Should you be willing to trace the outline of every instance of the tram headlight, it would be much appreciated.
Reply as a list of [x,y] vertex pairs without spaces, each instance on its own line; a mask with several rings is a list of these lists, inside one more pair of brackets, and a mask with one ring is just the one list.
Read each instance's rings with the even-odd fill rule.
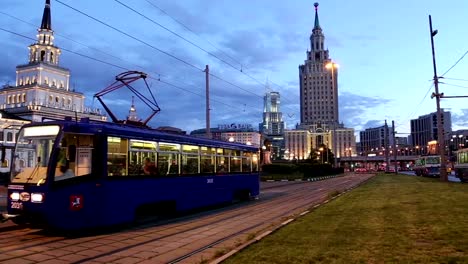
[[44,198],[44,195],[41,193],[32,193],[31,196],[31,202],[36,203],[42,203]]
[[10,199],[13,201],[18,201],[20,199],[20,195],[19,192],[14,192],[10,194]]

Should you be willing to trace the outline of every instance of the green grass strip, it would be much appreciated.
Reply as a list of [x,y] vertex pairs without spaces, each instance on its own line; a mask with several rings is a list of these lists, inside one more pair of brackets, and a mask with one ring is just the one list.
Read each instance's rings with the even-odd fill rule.
[[397,175],[380,174],[365,184],[316,209],[293,222],[257,243],[253,244],[222,263],[425,263],[468,263],[468,184],[443,183],[435,179]]

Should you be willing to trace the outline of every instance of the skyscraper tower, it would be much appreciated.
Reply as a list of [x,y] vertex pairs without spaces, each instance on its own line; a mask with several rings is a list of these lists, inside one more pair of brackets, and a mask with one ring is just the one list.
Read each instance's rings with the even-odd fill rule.
[[329,70],[325,66],[333,61],[329,58],[329,50],[324,48],[325,41],[325,37],[320,26],[318,15],[318,3],[315,3],[315,18],[314,25],[310,39],[310,51],[307,51],[307,58],[303,65],[299,65],[300,102],[301,126],[323,124],[330,126],[335,126],[339,123],[338,108],[338,69]]
[[263,121],[260,125],[260,132],[265,135],[283,135],[284,131],[284,124],[282,116],[282,112],[280,112],[280,94],[277,92],[267,92],[264,97]]
[[16,66],[16,86],[11,86],[7,85],[0,89],[0,108],[6,112],[31,121],[40,122],[46,119],[62,119],[67,116],[80,118],[85,117],[95,120],[106,120],[106,116],[100,113],[99,109],[94,109],[84,106],[85,96],[81,93],[70,90],[70,70],[59,66],[59,58],[61,54],[61,50],[54,44],[54,31],[52,30],[51,7],[50,0],[46,0],[40,27],[38,31],[36,43],[29,45],[29,59],[27,64]]

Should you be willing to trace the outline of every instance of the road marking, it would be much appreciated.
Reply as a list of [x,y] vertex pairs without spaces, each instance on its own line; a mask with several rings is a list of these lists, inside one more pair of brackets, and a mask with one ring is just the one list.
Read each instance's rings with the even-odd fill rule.
[[303,212],[299,215],[302,216],[306,214],[310,212],[308,210]]
[[281,224],[281,225],[285,225],[295,220],[293,219],[288,219],[288,220],[282,223]]

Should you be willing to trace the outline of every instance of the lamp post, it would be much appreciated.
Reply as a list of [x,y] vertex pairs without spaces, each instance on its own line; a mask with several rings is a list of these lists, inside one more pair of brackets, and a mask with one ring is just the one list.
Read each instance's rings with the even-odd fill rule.
[[321,147],[320,149],[319,147],[320,159],[321,157],[321,162],[323,165],[323,150],[325,150]]
[[336,131],[336,125],[338,121],[338,108],[337,110],[338,102],[337,81],[335,77],[335,69],[340,67],[339,66],[339,65],[331,61],[325,65],[325,68],[331,70],[331,77],[333,93],[335,105],[334,112],[334,117],[337,120],[333,120],[333,130],[332,139],[333,143],[332,148],[333,146],[334,160],[334,166],[336,169],[337,165],[337,152]]

